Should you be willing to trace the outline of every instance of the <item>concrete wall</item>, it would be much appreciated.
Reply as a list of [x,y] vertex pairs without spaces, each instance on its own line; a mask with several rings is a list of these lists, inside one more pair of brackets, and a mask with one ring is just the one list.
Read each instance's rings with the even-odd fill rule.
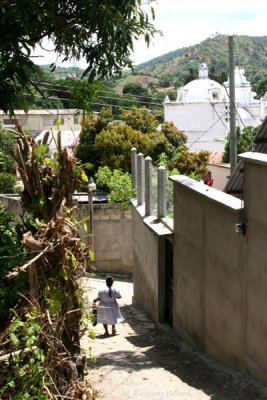
[[[133,269],[132,219],[132,214],[131,209],[124,211],[120,209],[120,204],[111,205],[107,204],[94,204],[93,213],[94,252],[95,258],[93,265],[96,270],[100,272],[114,273],[132,275]],[[88,215],[88,211],[87,206],[83,206],[82,216]]]
[[[132,220],[131,208],[127,211],[122,211],[119,204],[114,205],[104,204],[94,204],[93,213],[94,252],[95,258],[93,265],[96,271],[102,272],[132,275],[133,267]],[[6,208],[20,215],[23,213],[19,196],[0,195],[0,201],[4,204]],[[88,216],[88,205],[81,206],[80,220]],[[81,225],[80,234],[84,241],[88,242],[85,231]]]
[[211,173],[214,180],[213,188],[223,191],[228,181],[230,173],[230,166],[226,165],[222,165],[208,164],[207,168]]
[[[245,178],[244,187],[245,198],[244,207],[240,208],[240,200],[212,188],[208,188],[184,177],[174,177],[174,285],[173,328],[185,341],[223,362],[242,370],[246,369],[255,376],[267,381],[267,360],[265,356],[267,349],[267,319],[266,315],[267,293],[267,253],[265,249],[267,241],[267,188],[266,184],[267,164],[267,155],[250,154],[241,156],[245,162],[244,174]],[[235,224],[241,221],[247,221],[247,231],[245,236],[235,233]]]
[[133,206],[133,241],[134,245],[133,258],[134,296],[134,302],[138,304],[152,317],[155,322],[161,322],[164,316],[165,278],[164,274],[165,266],[165,238],[173,233],[161,223],[156,222],[154,217],[145,217],[143,206],[135,208]]
[[240,368],[242,324],[243,293],[242,282],[243,272],[244,240],[235,231],[235,224],[239,222],[240,201],[215,189],[209,188],[184,177],[176,177],[174,184],[174,269],[173,328],[184,340],[214,357]]
[[[183,176],[170,177],[174,184],[174,228],[172,240],[173,246],[173,329],[184,341],[208,354],[219,361],[232,366],[242,371],[246,370],[256,377],[267,381],[267,318],[266,314],[267,294],[267,254],[266,250],[267,236],[267,187],[266,183],[267,169],[267,155],[255,153],[247,153],[240,156],[244,161],[244,202],[232,196]],[[143,205],[133,210],[134,267],[135,299],[151,316],[155,322],[162,322],[166,314],[165,305],[165,239],[169,234],[160,229],[161,221],[153,221],[152,217],[144,217]],[[246,222],[246,231],[244,235],[236,232],[236,223]]]
[[244,363],[250,372],[259,377],[267,381],[267,361],[266,357],[267,349],[267,318],[266,314],[267,294],[267,254],[266,250],[267,236],[267,187],[266,183],[267,169],[267,156],[262,154],[252,153],[247,153],[242,156],[245,163],[244,173],[245,177],[244,188],[245,186],[245,203],[246,215],[248,223],[246,265],[245,307],[245,330]]

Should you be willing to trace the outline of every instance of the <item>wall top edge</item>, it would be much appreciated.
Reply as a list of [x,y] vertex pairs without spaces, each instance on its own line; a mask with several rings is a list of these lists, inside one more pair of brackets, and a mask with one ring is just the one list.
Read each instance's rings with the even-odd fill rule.
[[257,164],[263,165],[267,166],[267,154],[255,152],[246,152],[239,155],[237,157],[245,162]]
[[203,183],[194,180],[186,176],[180,175],[175,175],[168,178],[173,182],[183,186],[190,190],[191,190],[204,196],[210,200],[226,207],[236,212],[240,211],[244,205],[243,201],[233,196],[216,189],[208,186]]
[[156,235],[161,236],[166,236],[171,235],[173,234],[173,230],[171,226],[167,226],[168,219],[164,219],[163,221],[156,219],[155,216],[145,216],[145,209],[144,205],[140,205],[140,206],[137,205],[137,201],[134,199],[132,199],[131,202],[135,209],[142,219],[144,224],[152,230]]

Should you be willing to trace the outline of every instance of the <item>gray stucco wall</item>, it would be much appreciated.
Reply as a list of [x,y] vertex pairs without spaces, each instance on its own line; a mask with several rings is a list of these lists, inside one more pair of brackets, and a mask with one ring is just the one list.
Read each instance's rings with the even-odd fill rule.
[[216,189],[208,189],[203,185],[204,191],[193,190],[199,185],[186,180],[174,184],[174,217],[175,221],[174,228],[174,315],[173,327],[176,332],[192,345],[201,349],[216,358],[239,367],[241,354],[242,315],[243,239],[235,231],[235,225],[239,220],[239,208],[235,201],[232,206],[231,202],[226,206],[215,200],[213,196],[207,196],[207,190],[212,195]]
[[[260,155],[249,153],[245,160],[245,167],[244,172],[245,180],[244,184],[245,190],[245,201],[248,224],[247,241],[246,269],[245,304],[245,326],[244,363],[250,372],[259,377],[267,380],[267,315],[266,311],[267,297],[267,253],[266,249],[267,239],[267,182],[266,178],[267,174],[267,156]],[[263,163],[258,161],[262,159]]]
[[165,254],[165,238],[173,233],[162,224],[154,221],[153,217],[144,218],[144,210],[142,207],[133,208],[133,241],[134,245],[133,258],[134,295],[134,301],[138,304],[152,317],[155,322],[161,322],[164,312],[164,292],[165,286],[164,282]]
[[[93,265],[97,271],[118,274],[132,275],[133,271],[132,219],[132,215],[131,208],[126,211],[121,210],[120,204],[111,205],[107,204],[94,204],[93,211],[94,252],[95,258]],[[82,214],[86,215],[87,211],[85,206]]]
[[[244,187],[245,199],[243,208],[238,207],[239,200],[225,194],[218,195],[215,189],[200,186],[180,177],[174,183],[174,305],[174,329],[184,340],[219,360],[242,370],[246,369],[256,377],[267,381],[267,319],[266,315],[267,293],[267,254],[266,250],[267,236],[267,187],[266,183],[267,169],[267,155],[264,161],[258,162],[250,156],[245,161],[244,174],[245,178]],[[235,226],[243,217],[247,222],[247,231],[245,236],[235,233]]]
[[[174,228],[172,241],[173,245],[173,329],[183,340],[220,361],[241,370],[246,370],[256,377],[267,381],[267,316],[266,312],[267,296],[267,253],[266,249],[267,239],[267,155],[249,153],[241,156],[244,160],[244,202],[234,197],[182,176],[171,177],[174,184]],[[133,225],[134,289],[135,301],[142,305],[156,322],[164,321],[165,277],[165,238],[169,235],[156,227],[162,226],[159,221],[153,221],[144,217],[143,207],[134,205],[133,214]],[[248,224],[245,236],[235,231],[235,225],[244,220]]]

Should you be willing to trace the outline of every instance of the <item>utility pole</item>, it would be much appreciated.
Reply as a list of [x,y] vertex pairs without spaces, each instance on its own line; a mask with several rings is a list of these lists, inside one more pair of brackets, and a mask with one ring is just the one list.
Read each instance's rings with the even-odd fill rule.
[[232,174],[237,162],[237,152],[236,131],[236,120],[235,97],[235,73],[234,50],[234,37],[229,35],[229,87],[230,109],[230,162],[231,174]]

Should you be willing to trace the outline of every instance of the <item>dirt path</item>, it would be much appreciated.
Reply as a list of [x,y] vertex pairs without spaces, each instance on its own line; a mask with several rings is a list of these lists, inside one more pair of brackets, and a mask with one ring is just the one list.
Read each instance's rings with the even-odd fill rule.
[[[115,336],[103,337],[103,326],[99,325],[95,326],[96,340],[91,340],[84,336],[82,341],[84,348],[92,347],[92,354],[96,357],[96,363],[88,358],[88,378],[90,382],[97,391],[99,400],[114,399],[119,400],[132,399],[175,400],[267,400],[267,388],[249,377],[233,371],[216,363],[210,359],[182,343],[172,331],[166,327],[157,328],[150,318],[139,308],[132,305],[132,298],[133,286],[131,280],[115,278],[114,286],[119,288],[123,297],[120,301],[121,308],[125,321],[117,326],[117,332]],[[106,284],[103,277],[98,276],[85,280],[85,284],[88,288],[89,301],[96,296],[99,288]]]

